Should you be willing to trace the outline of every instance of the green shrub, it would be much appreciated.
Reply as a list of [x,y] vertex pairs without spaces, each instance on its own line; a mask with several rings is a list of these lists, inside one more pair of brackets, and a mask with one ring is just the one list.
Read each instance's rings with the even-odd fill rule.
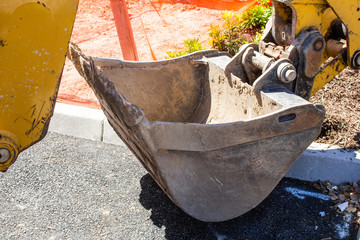
[[255,36],[252,42],[258,44],[260,43],[264,29],[266,28],[262,27],[261,30],[255,33]]
[[209,32],[210,39],[209,43],[211,47],[220,51],[224,51],[229,52],[232,56],[238,51],[240,46],[246,42],[241,38],[242,32],[241,26],[242,20],[241,15],[233,12],[222,12],[222,18],[224,22],[221,27],[217,25],[210,25]]
[[166,52],[168,56],[164,57],[167,59],[178,57],[191,53],[198,51],[205,50],[202,45],[199,41],[199,39],[188,39],[184,41],[185,50],[179,51],[172,51]]
[[[272,8],[269,4],[270,0],[258,0],[258,4],[252,7],[248,10],[240,14],[230,11],[223,12],[222,15],[223,23],[220,25],[210,25],[209,30],[209,37],[210,35],[209,43],[212,49],[216,49],[219,51],[224,51],[228,52],[232,55],[236,54],[242,45],[248,43],[244,39],[243,34],[251,30],[251,32],[256,34],[252,41],[257,43],[260,41],[262,32],[272,13]],[[167,52],[166,59],[178,57],[201,50],[205,50],[199,40],[200,39],[189,39],[184,41],[185,49],[181,51],[171,51]]]
[[266,3],[269,1],[264,0],[262,1],[258,1],[259,5],[254,6],[249,9],[249,10],[244,12],[241,17],[243,21],[242,22],[241,24],[243,29],[251,29],[258,28],[260,29],[265,26],[272,14],[272,7]]
[[[220,51],[224,51],[228,52],[232,55],[235,55],[238,51],[241,45],[248,43],[244,40],[243,35],[247,30],[258,29],[262,29],[261,32],[262,32],[267,22],[271,16],[272,12],[272,7],[268,4],[270,0],[259,0],[257,5],[252,7],[247,11],[241,14],[236,13],[232,12],[223,12],[222,17],[224,21],[221,26],[217,25],[210,25],[209,30],[209,37],[210,35],[209,43],[211,47]],[[261,33],[255,32],[255,37],[253,41],[259,42],[261,38]]]

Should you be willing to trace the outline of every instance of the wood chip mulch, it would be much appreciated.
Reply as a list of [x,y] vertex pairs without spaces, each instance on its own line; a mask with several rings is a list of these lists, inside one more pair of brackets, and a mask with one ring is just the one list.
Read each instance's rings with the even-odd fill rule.
[[360,149],[360,70],[352,70],[347,68],[343,71],[323,88],[310,98],[310,101],[315,104],[322,104],[326,109],[326,117],[323,124],[321,133],[316,142],[329,144],[351,149]]

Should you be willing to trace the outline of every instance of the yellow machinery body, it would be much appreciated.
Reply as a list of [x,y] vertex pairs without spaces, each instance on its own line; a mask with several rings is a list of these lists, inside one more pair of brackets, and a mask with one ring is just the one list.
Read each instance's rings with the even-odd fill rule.
[[10,1],[1,1],[0,6],[0,109],[1,113],[0,126],[0,171],[4,171],[15,161],[17,154],[43,138],[46,133],[53,111],[68,45],[70,38],[78,4],[76,0],[55,0],[32,1],[26,0],[14,0]]
[[[328,82],[332,80],[338,73],[348,66],[358,69],[360,64],[359,60],[360,34],[360,28],[356,27],[359,24],[360,14],[359,2],[355,0],[272,0],[275,9],[275,15],[280,18],[283,25],[291,22],[291,29],[288,33],[293,36],[286,38],[290,41],[284,41],[280,44],[291,45],[293,40],[303,32],[310,28],[319,31],[326,39],[330,37],[331,31],[329,31],[336,21],[341,21],[344,34],[346,39],[342,48],[343,52],[338,50],[334,55],[333,46],[330,50],[328,45],[324,52],[321,63],[325,65],[318,69],[312,88],[311,95],[313,95],[319,90]],[[282,34],[281,28],[277,28],[279,34]],[[330,57],[335,58],[328,62]]]

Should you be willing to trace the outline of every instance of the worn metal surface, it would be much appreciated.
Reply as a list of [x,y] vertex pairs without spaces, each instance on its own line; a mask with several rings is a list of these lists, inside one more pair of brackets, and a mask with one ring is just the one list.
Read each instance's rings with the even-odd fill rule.
[[[165,62],[139,63],[128,63],[118,60],[96,60],[97,63],[106,63],[101,70],[95,66],[94,61],[85,55],[75,46],[70,47],[70,57],[79,71],[95,92],[111,125],[173,202],[190,215],[200,220],[216,222],[231,219],[248,211],[257,205],[269,194],[295,161],[319,133],[324,115],[324,111],[276,84],[272,84],[267,88],[262,88],[259,102],[252,86],[242,81],[242,77],[246,78],[246,72],[224,72],[236,60],[213,51],[197,53]],[[150,72],[162,69],[157,74],[148,74],[146,79],[141,80],[149,82],[148,88],[166,76],[166,80],[177,86],[178,93],[168,93],[166,88],[155,89],[158,94],[153,96],[148,102],[142,102],[142,88],[126,88],[126,98],[122,95],[123,87],[130,82],[138,82],[137,77],[144,67]],[[150,122],[147,117],[147,112],[141,109],[154,102],[153,109],[167,94],[195,96],[182,103],[191,113],[178,114],[179,106],[166,102],[161,105],[169,105],[169,121],[162,114],[156,115],[157,110],[150,110],[153,115]],[[123,75],[122,71],[129,71],[130,67],[134,77],[122,79],[107,77],[108,72],[111,76]],[[178,74],[172,74],[175,66],[179,73],[187,72],[186,79],[182,79]],[[184,114],[193,121],[185,123],[183,119]],[[200,65],[199,71],[191,66],[195,63]],[[275,68],[266,70],[275,72],[271,76],[277,77]],[[200,87],[194,90],[193,81]],[[131,103],[137,101],[137,106]],[[193,71],[184,71],[189,68]]]
[[[307,99],[335,77],[340,72],[347,66],[354,68],[360,68],[359,39],[359,30],[357,26],[360,18],[359,12],[360,6],[357,1],[317,0],[313,1],[303,0],[272,0],[273,7],[273,15],[266,28],[260,44],[260,52],[275,59],[282,58],[286,58],[291,60],[297,70],[298,76],[293,85],[289,84],[287,88],[299,95]],[[313,31],[318,36],[310,36],[309,33]]]
[[78,1],[74,0],[53,1],[49,0],[38,1],[20,0],[0,1],[0,80],[0,107],[1,111],[0,128],[0,148],[8,151],[11,155],[6,162],[0,162],[0,171],[4,171],[16,160],[17,154],[30,146],[44,137],[52,114],[67,49],[68,42],[70,38]]
[[[198,55],[194,55],[198,57],[181,58],[175,61],[160,61],[144,63],[109,59],[94,58],[95,64],[102,66],[102,70],[106,71],[106,75],[112,80],[116,88],[125,98],[130,100],[132,104],[138,105],[144,110],[149,121],[191,122],[204,122],[204,119],[197,119],[203,114],[195,114],[201,105],[201,111],[209,111],[208,107],[204,106],[203,99],[204,91],[209,88],[208,84],[205,80],[208,76],[206,64],[196,60],[201,59],[201,56],[211,57],[218,53],[214,50]],[[220,55],[228,56],[227,52]]]
[[[306,99],[310,98],[311,91],[313,87],[315,77],[319,70],[321,63],[325,47],[325,40],[323,36],[316,30],[309,31],[303,31],[296,39],[292,45],[295,47],[298,53],[297,62],[297,68],[298,74],[294,92],[298,95]],[[319,42],[320,48],[316,49]]]
[[241,239],[262,240],[266,239],[279,240],[317,240],[331,237],[336,240],[345,235],[342,239],[356,239],[355,224],[343,219],[343,215],[337,213],[330,198],[304,182],[284,178],[266,199],[254,209],[238,218],[220,223],[205,223],[190,217],[172,203],[126,147],[101,142],[55,134],[50,132],[44,140],[22,153],[15,165],[5,174],[0,174],[0,239],[68,239],[91,240],[108,239],[131,240],[200,240]]

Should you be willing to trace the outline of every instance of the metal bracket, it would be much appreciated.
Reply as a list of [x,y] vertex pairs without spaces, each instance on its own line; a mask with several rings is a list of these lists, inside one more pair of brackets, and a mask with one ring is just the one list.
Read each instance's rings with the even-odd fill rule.
[[285,87],[286,82],[281,79],[281,74],[279,77],[279,72],[288,71],[292,71],[294,72],[291,72],[296,74],[295,69],[290,60],[286,59],[282,59],[278,60],[269,67],[261,76],[257,78],[253,85],[255,94],[260,105],[261,105],[261,91],[265,89],[277,88],[280,86]]
[[292,45],[294,46],[297,52],[298,59],[296,68],[298,73],[295,87],[294,92],[305,99],[309,99],[313,85],[314,79],[320,68],[321,62],[326,44],[323,35],[319,31],[315,30],[309,30],[301,33],[296,39]]

